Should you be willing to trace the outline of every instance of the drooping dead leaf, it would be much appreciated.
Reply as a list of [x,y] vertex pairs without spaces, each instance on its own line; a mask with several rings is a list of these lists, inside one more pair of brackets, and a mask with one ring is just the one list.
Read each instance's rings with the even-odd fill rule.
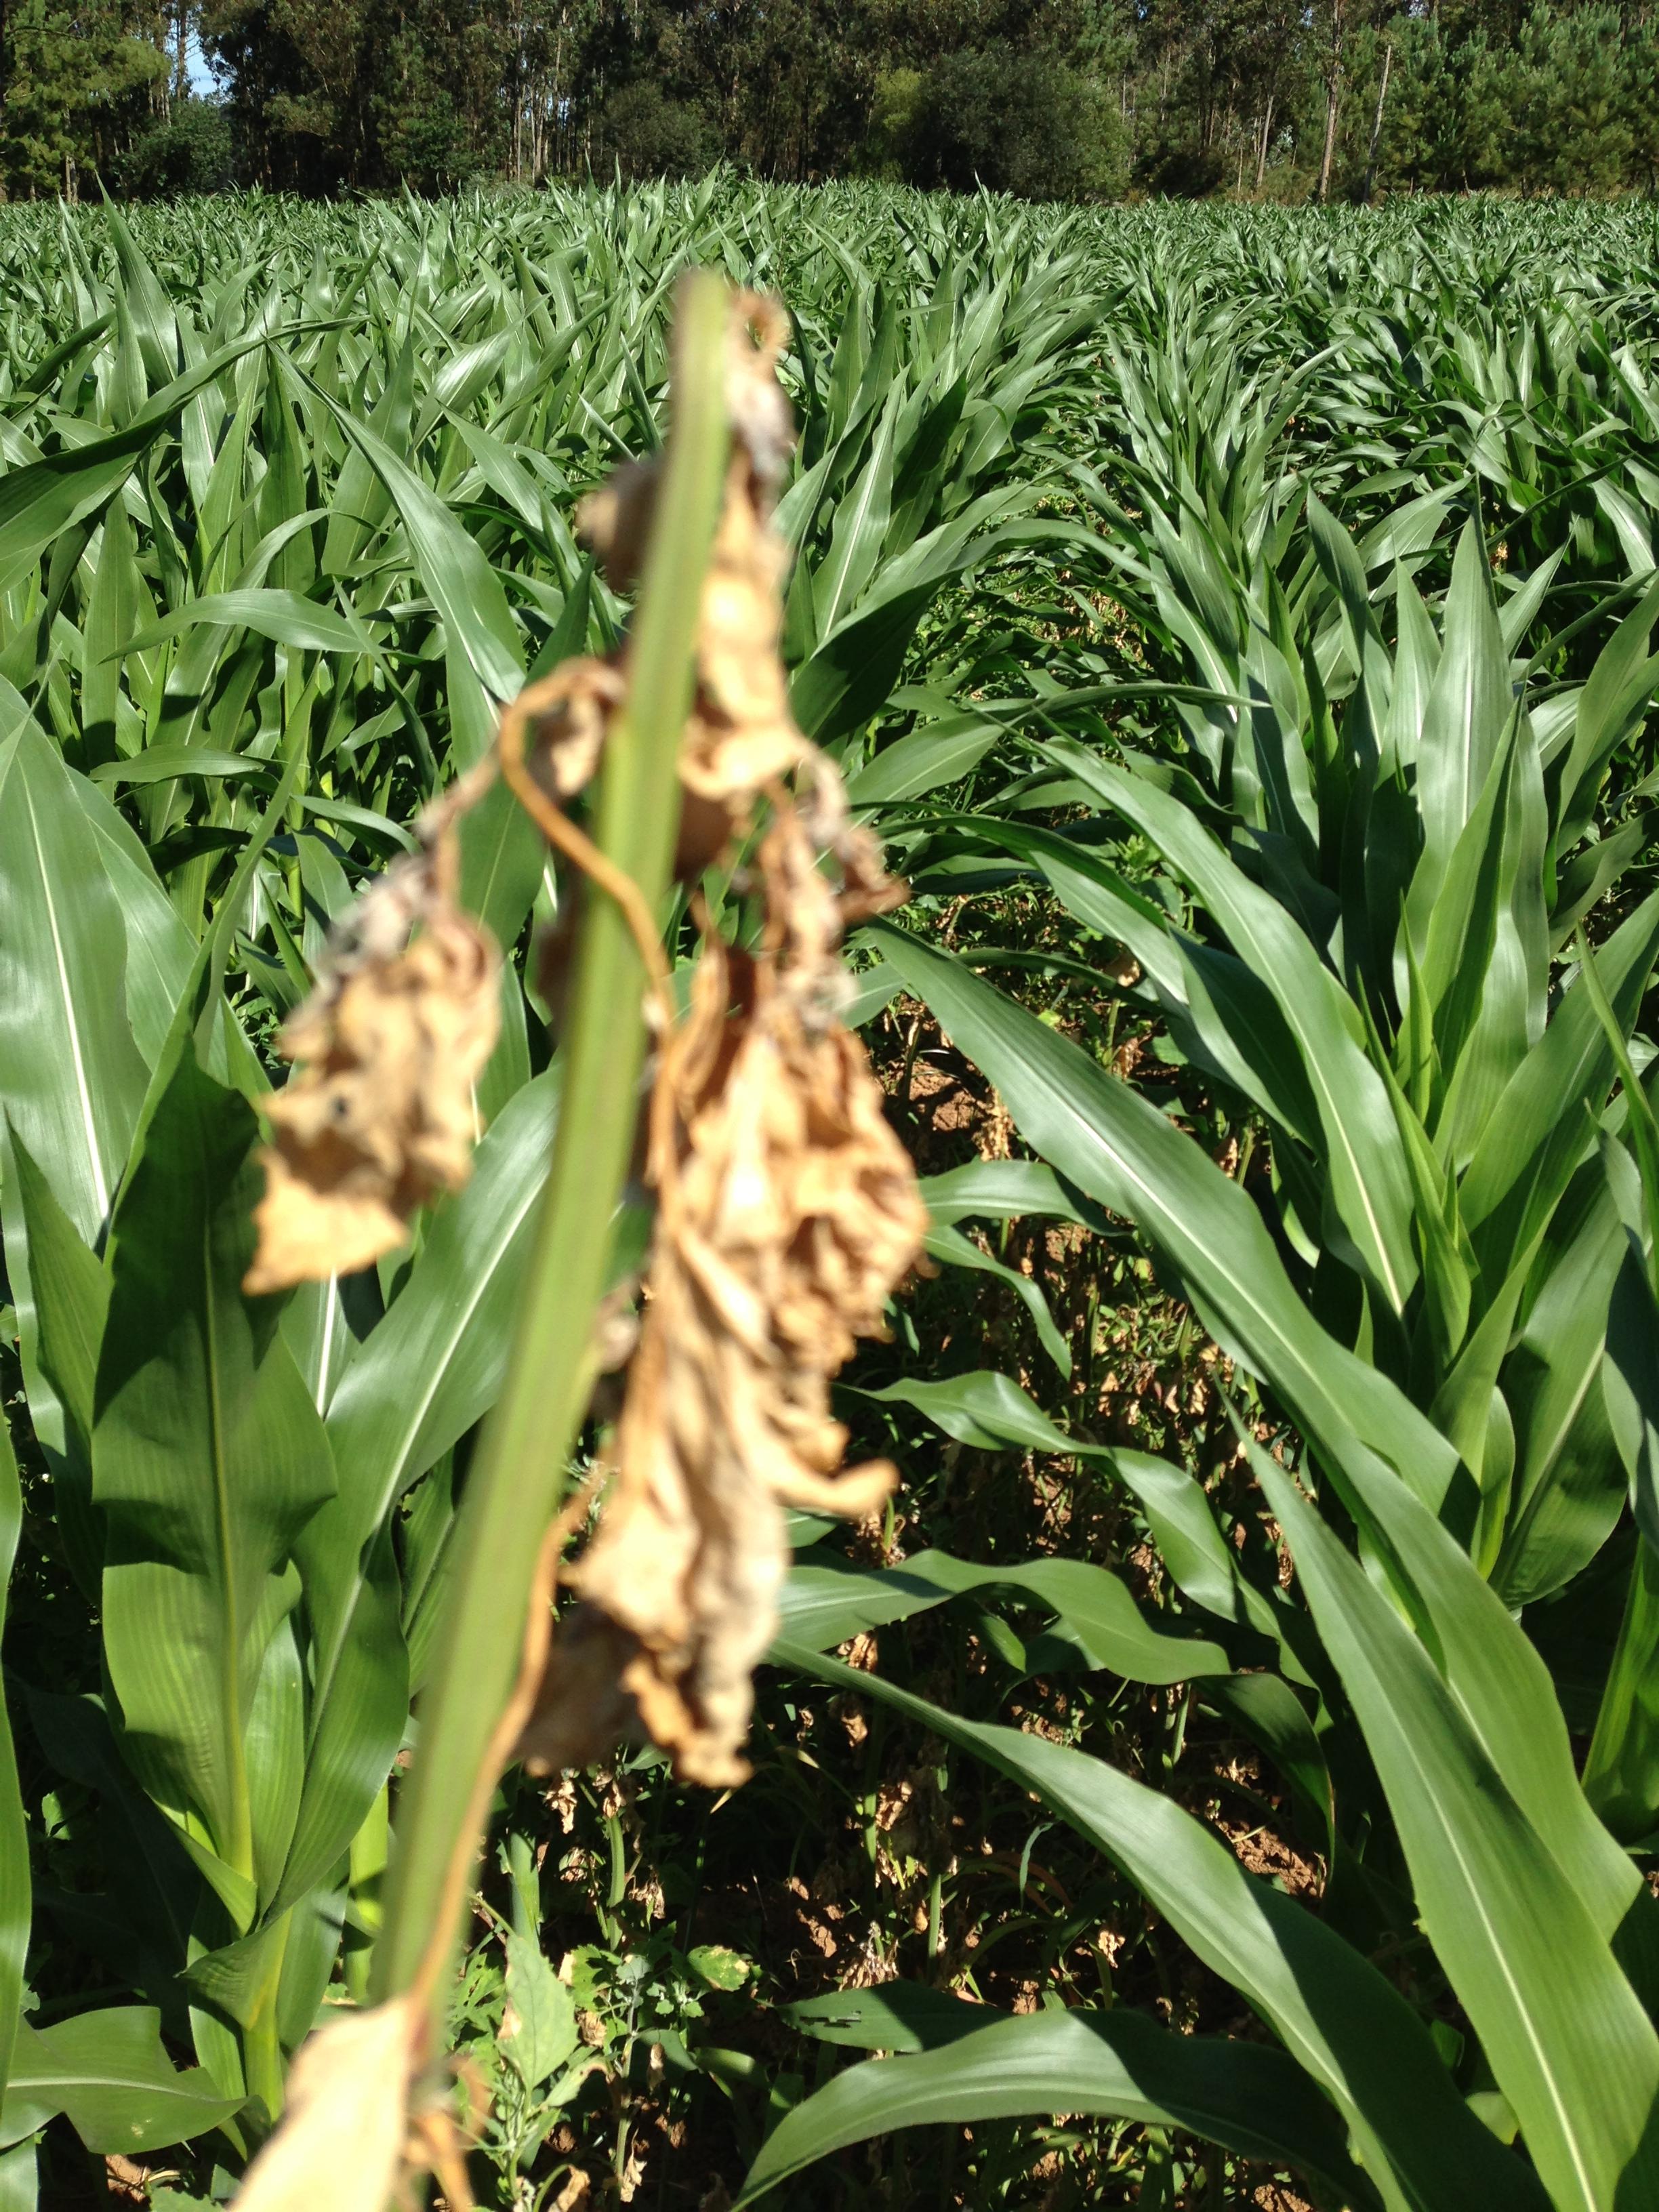
[[420,2001],[404,1996],[373,2009],[343,2016],[314,2035],[299,2051],[288,2075],[286,2116],[250,2166],[234,2201],[237,2212],[384,2212],[401,2179],[407,2130],[409,2095],[423,2023]]
[[609,724],[624,695],[626,685],[617,665],[590,656],[564,661],[549,676],[522,691],[502,712],[503,729],[517,726],[516,741],[535,777],[550,798],[564,802],[583,789],[596,772]]
[[[682,1778],[720,1787],[743,1780],[753,1668],[772,1638],[788,1555],[784,1508],[799,1504],[861,1517],[884,1498],[896,1478],[885,1462],[841,1472],[847,1433],[830,1413],[829,1384],[861,1334],[879,1334],[885,1300],[916,1258],[927,1223],[908,1157],[883,1115],[883,1096],[860,1043],[839,1018],[848,986],[838,949],[846,924],[902,900],[872,837],[850,824],[838,775],[793,725],[779,647],[786,556],[769,515],[787,445],[787,419],[773,373],[783,328],[776,314],[742,303],[727,392],[737,437],[700,620],[696,695],[680,754],[690,820],[702,809],[706,858],[749,826],[763,798],[772,811],[757,859],[765,921],[759,951],[742,955],[708,936],[686,1018],[663,1046],[653,1106],[651,1170],[660,1199],[642,1328],[616,1439],[616,1478],[593,1541],[571,1576],[581,1601],[564,1621],[521,1753],[542,1771],[601,1758],[623,1734],[646,1735],[671,1753]],[[584,517],[609,564],[636,561],[651,479],[638,471]],[[839,882],[820,872],[820,853],[832,856]]]
[[611,1747],[631,1705],[647,1735],[672,1753],[683,1778],[718,1786],[742,1780],[752,1670],[771,1639],[788,1557],[784,1506],[794,1504],[861,1517],[885,1498],[896,1477],[884,1462],[840,1472],[847,1437],[829,1410],[829,1384],[860,1334],[878,1331],[885,1295],[913,1261],[925,1225],[902,1149],[881,1115],[881,1094],[855,1038],[833,1021],[815,1030],[774,975],[751,969],[734,1012],[723,1006],[726,963],[712,947],[699,975],[699,1007],[672,1048],[678,1119],[676,1196],[650,1262],[650,1297],[617,1437],[618,1477],[599,1534],[573,1577],[584,1600],[563,1632],[529,1746],[547,1765],[580,1762]]
[[[753,794],[805,762],[811,749],[793,722],[780,647],[782,618],[781,590],[788,568],[788,550],[770,522],[770,509],[781,464],[773,408],[755,399],[757,390],[783,405],[773,371],[785,331],[779,318],[769,318],[759,328],[760,345],[739,338],[729,360],[726,400],[737,428],[724,505],[703,588],[697,651],[698,685],[681,753],[680,774],[688,792],[727,808],[734,831],[744,830]],[[787,451],[787,412],[784,409],[784,453]]]
[[[757,793],[805,763],[812,750],[793,722],[779,647],[787,550],[769,522],[771,507],[793,441],[788,407],[775,373],[789,325],[778,303],[745,294],[733,302],[725,397],[734,434],[724,501],[702,589],[696,650],[696,687],[679,760],[684,796],[675,872],[683,881],[694,881],[735,836],[747,831]],[[558,779],[590,772],[599,751],[590,708],[600,701],[606,721],[619,696],[626,647],[608,660],[586,659],[567,663],[542,687],[525,695],[532,771],[568,797],[579,784]],[[624,591],[636,581],[654,508],[659,474],[654,461],[629,464],[580,504],[578,526],[599,556],[611,585]]]
[[265,1104],[275,1141],[261,1153],[267,1188],[255,1213],[259,1243],[243,1287],[256,1294],[364,1267],[404,1242],[414,1210],[435,1194],[466,1181],[476,1132],[472,1086],[494,1047],[499,1018],[499,953],[487,930],[455,905],[453,832],[446,818],[427,849],[394,863],[336,926],[314,990],[286,1025],[280,1047],[299,1070]]

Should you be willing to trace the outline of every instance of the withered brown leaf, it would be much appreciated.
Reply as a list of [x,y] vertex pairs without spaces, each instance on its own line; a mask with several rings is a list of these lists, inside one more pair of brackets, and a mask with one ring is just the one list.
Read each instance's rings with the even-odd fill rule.
[[[779,303],[745,294],[733,301],[725,397],[734,432],[725,496],[703,585],[696,648],[696,687],[679,760],[684,800],[675,871],[682,881],[694,881],[731,842],[750,828],[756,794],[805,763],[812,750],[793,720],[781,653],[781,590],[789,557],[769,517],[793,441],[789,409],[775,373],[789,325]],[[618,590],[635,582],[654,507],[659,471],[654,461],[629,464],[580,505],[579,525]],[[625,648],[611,661],[570,663],[569,684],[583,697],[595,696],[604,672],[625,665]],[[550,726],[548,737],[563,742],[568,720]]]
[[788,1561],[784,1508],[793,1504],[860,1517],[887,1496],[896,1475],[885,1462],[841,1472],[847,1433],[829,1411],[829,1384],[860,1335],[878,1333],[885,1297],[915,1260],[927,1222],[907,1154],[882,1114],[882,1093],[859,1042],[821,1004],[821,978],[807,969],[733,958],[715,941],[704,951],[692,1012],[669,1044],[659,1079],[673,1098],[673,1161],[658,1165],[664,1207],[647,1278],[650,1294],[617,1438],[617,1478],[597,1535],[571,1577],[583,1601],[565,1626],[525,1749],[543,1767],[582,1763],[607,1751],[630,1721],[672,1753],[684,1778],[723,1786],[743,1779],[752,1671],[775,1630],[778,1595]]
[[447,829],[433,849],[395,862],[337,926],[313,991],[285,1026],[280,1046],[299,1071],[264,1103],[274,1140],[262,1153],[267,1187],[255,1212],[259,1243],[243,1287],[256,1294],[364,1267],[404,1242],[415,1209],[439,1193],[466,1181],[476,1132],[472,1085],[494,1048],[499,1018],[499,953],[486,929],[455,905],[450,887],[455,864]]
[[250,2166],[234,2202],[239,2212],[383,2212],[404,2172],[410,2087],[423,2024],[418,2002],[405,1995],[370,2010],[343,2014],[315,2034],[299,2050],[288,2075],[288,2112]]
[[[621,1734],[645,1735],[670,1752],[683,1778],[720,1787],[743,1780],[753,1668],[772,1638],[788,1556],[785,1507],[805,1504],[862,1518],[896,1480],[885,1462],[842,1471],[847,1433],[830,1412],[829,1385],[860,1334],[879,1334],[885,1300],[916,1258],[927,1222],[909,1158],[884,1117],[883,1094],[860,1042],[839,1018],[848,986],[838,951],[846,921],[896,904],[905,891],[884,874],[875,840],[850,823],[838,775],[793,724],[779,647],[786,556],[769,515],[781,459],[774,366],[781,332],[774,320],[761,347],[745,336],[731,380],[736,439],[701,616],[696,694],[680,753],[688,812],[702,808],[704,849],[680,856],[688,874],[749,827],[763,796],[773,814],[757,856],[766,924],[758,952],[743,956],[708,934],[688,1015],[662,1048],[653,1105],[652,1172],[661,1198],[642,1325],[616,1437],[616,1477],[592,1543],[571,1577],[581,1601],[563,1622],[522,1753],[543,1771],[603,1757]],[[603,550],[634,546],[649,483],[636,476],[595,519]],[[834,857],[839,884],[820,872],[820,850]]]

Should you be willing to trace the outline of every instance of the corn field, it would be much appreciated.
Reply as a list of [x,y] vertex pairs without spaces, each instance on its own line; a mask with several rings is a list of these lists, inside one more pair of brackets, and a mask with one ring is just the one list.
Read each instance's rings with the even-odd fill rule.
[[0,2212],[115,2202],[272,2208],[1155,2208],[1157,2212],[1641,2212],[1659,2203],[1659,1126],[1654,1106],[1659,562],[1659,222],[1650,206],[1424,201],[1381,210],[1061,210],[858,185],[785,190],[718,174],[701,184],[344,206],[236,198],[143,211],[0,208],[0,1553],[8,1565],[0,1764]]

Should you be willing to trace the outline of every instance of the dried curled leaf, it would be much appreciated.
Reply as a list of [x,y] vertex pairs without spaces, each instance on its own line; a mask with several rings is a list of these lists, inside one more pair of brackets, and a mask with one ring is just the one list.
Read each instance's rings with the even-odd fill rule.
[[[875,841],[850,823],[837,774],[793,726],[779,647],[786,554],[769,522],[770,499],[787,451],[787,415],[772,374],[782,328],[774,317],[757,347],[750,302],[728,383],[737,438],[700,618],[697,690],[680,757],[689,808],[702,807],[715,848],[746,828],[763,794],[773,810],[757,864],[766,925],[756,955],[707,942],[687,1017],[663,1046],[653,1106],[651,1172],[661,1196],[642,1326],[617,1433],[615,1479],[594,1540],[571,1577],[581,1601],[564,1620],[521,1752],[533,1768],[582,1764],[605,1754],[622,1734],[645,1735],[671,1753],[681,1778],[720,1787],[743,1780],[753,1668],[772,1638],[787,1559],[785,1507],[803,1504],[861,1517],[886,1496],[896,1477],[885,1462],[841,1471],[847,1437],[830,1411],[830,1383],[860,1336],[880,1333],[884,1302],[917,1257],[927,1222],[908,1157],[884,1117],[883,1094],[860,1042],[839,1018],[848,986],[838,951],[846,922],[898,903],[905,891],[884,873]],[[637,471],[585,518],[610,563],[636,560],[651,480]],[[839,885],[819,871],[820,851],[836,859]],[[799,805],[781,780],[803,787]]]
[[518,739],[532,774],[550,797],[561,803],[580,793],[596,772],[610,723],[625,693],[625,684],[618,668],[610,662],[587,656],[564,661],[552,674],[526,689],[502,712],[502,730],[518,725]]
[[234,2202],[238,2212],[383,2212],[398,2185],[404,2165],[410,2088],[424,2024],[418,2002],[404,1996],[370,2010],[343,2016],[314,2035],[298,2052],[287,2079],[287,2114],[252,2164]]
[[783,453],[789,443],[787,410],[773,372],[784,333],[779,319],[768,320],[758,348],[744,338],[729,360],[726,399],[736,428],[726,497],[704,584],[697,649],[698,685],[681,753],[680,774],[689,792],[727,808],[734,830],[744,829],[755,793],[805,762],[811,750],[793,721],[780,649],[787,550],[770,521],[771,503],[781,465],[777,419],[772,407],[757,403],[757,390],[782,410]]
[[673,1085],[678,1123],[674,1191],[650,1266],[651,1295],[617,1435],[617,1478],[599,1533],[573,1577],[583,1600],[562,1637],[529,1749],[545,1765],[578,1763],[607,1750],[633,1712],[686,1779],[718,1786],[743,1780],[752,1672],[775,1630],[778,1596],[789,1559],[783,1508],[793,1504],[861,1517],[885,1498],[896,1477],[885,1462],[841,1470],[847,1433],[829,1411],[829,1384],[860,1334],[878,1333],[885,1296],[913,1262],[927,1224],[907,1155],[882,1115],[882,1094],[857,1040],[775,969],[751,967],[728,1012],[727,961],[715,945],[699,969],[697,1006],[673,1043],[663,1080]]
[[336,927],[315,988],[284,1028],[280,1048],[300,1070],[265,1105],[275,1141],[262,1152],[267,1187],[255,1213],[259,1243],[243,1287],[256,1294],[364,1267],[404,1242],[413,1212],[433,1196],[466,1181],[476,1133],[472,1086],[494,1048],[499,1018],[499,953],[488,932],[454,905],[451,887],[455,865],[447,828],[432,850],[395,862]]
[[[679,763],[684,796],[676,869],[682,880],[692,880],[750,824],[755,798],[768,784],[804,765],[813,750],[793,722],[779,647],[787,550],[769,521],[773,501],[793,441],[789,410],[775,371],[789,326],[778,303],[745,295],[734,303],[727,362],[726,404],[734,434],[723,505],[703,585],[696,652],[697,683]],[[548,684],[563,687],[544,706],[538,686],[527,728],[536,744],[532,763],[548,787],[569,797],[597,763],[600,744],[585,710],[596,701],[607,723],[620,693],[619,657],[611,661],[587,659],[566,664]],[[659,472],[655,462],[630,463],[580,503],[578,523],[618,590],[635,581],[654,509]],[[560,760],[576,781],[560,781]]]

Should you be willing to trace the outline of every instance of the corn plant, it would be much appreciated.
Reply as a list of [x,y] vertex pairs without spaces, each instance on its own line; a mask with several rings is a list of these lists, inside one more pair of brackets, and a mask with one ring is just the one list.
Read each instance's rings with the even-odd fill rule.
[[[612,1814],[609,1903],[568,1984],[536,1947],[530,1792],[507,1784],[506,1875],[453,1984],[440,1978],[434,2029],[484,2018],[504,2203],[554,2188],[548,2137],[572,2115],[623,2100],[643,2044],[736,2117],[727,2181],[811,2202],[855,2185],[825,2154],[926,2119],[986,2127],[1057,2112],[1151,2145],[1214,2146],[1206,2187],[1245,2164],[1332,2206],[1632,2208],[1652,2192],[1652,1188],[1644,1006],[1659,944],[1648,885],[1655,659],[1652,219],[1632,207],[1078,213],[864,186],[817,194],[741,182],[308,209],[274,201],[135,211],[0,210],[0,1233],[17,1474],[0,1454],[0,1553],[21,1531],[31,1632],[49,1593],[51,1659],[8,1643],[9,1733],[0,1738],[0,2124],[7,2201],[34,2202],[36,2143],[65,2124],[90,2151],[199,2146],[205,2175],[258,2149],[313,2026],[417,1982],[451,1899],[446,1887],[516,1648],[538,1533],[586,1429],[586,1315],[630,1138],[629,953],[614,915],[596,908],[573,997],[532,949],[563,896],[541,837],[499,787],[459,824],[460,899],[508,951],[472,1175],[422,1211],[405,1252],[281,1301],[241,1291],[277,1024],[306,997],[334,924],[493,740],[498,706],[571,656],[611,649],[631,614],[574,528],[579,496],[664,438],[671,301],[702,264],[787,301],[799,431],[777,517],[793,556],[783,641],[801,728],[839,756],[853,803],[912,878],[917,902],[854,956],[850,1006],[873,1020],[902,993],[902,1093],[932,1019],[994,1085],[1025,1156],[930,1178],[932,1259],[1015,1302],[1036,1346],[1016,1380],[953,1336],[947,1352],[896,1308],[897,1348],[869,1355],[848,1414],[1106,1485],[1156,1564],[1157,1607],[1116,1554],[965,1557],[945,1545],[878,1568],[798,1516],[779,1693],[815,1681],[984,1764],[1120,1875],[1258,2026],[1192,2034],[1134,2003],[994,2016],[932,1980],[849,1989],[771,2013],[786,2065],[722,2043],[699,2008],[763,2003],[716,1948],[618,1935],[629,1870]],[[1032,1279],[962,1226],[1032,1217],[1149,1255],[1215,1346],[1237,1491],[1096,1434],[1068,1340]],[[1253,1743],[1322,1875],[1312,1902],[1264,1881],[1176,1797],[1188,1713]],[[1168,1769],[1139,1780],[1079,1721],[1013,1727],[1018,1685],[1080,1677],[1155,1712]],[[953,1704],[900,1632],[949,1614],[999,1655]],[[609,788],[595,817],[654,900],[665,823]],[[746,911],[743,854],[696,888],[734,933]],[[692,923],[682,894],[660,902],[670,961]],[[1158,1102],[1115,1039],[1153,1041]],[[644,1233],[641,1193],[624,1189],[617,1245]],[[836,2046],[894,2054],[825,2081]]]
[[[1640,732],[1656,684],[1651,592],[1614,628],[1582,683],[1530,684],[1549,651],[1514,661],[1554,567],[1495,607],[1478,536],[1461,538],[1438,635],[1402,563],[1402,532],[1369,550],[1397,614],[1389,648],[1360,554],[1311,500],[1309,571],[1294,601],[1277,580],[1270,525],[1247,492],[1272,430],[1237,445],[1242,477],[1169,474],[1144,523],[1119,513],[1109,553],[1137,588],[1144,630],[1179,647],[1192,680],[1167,695],[1185,745],[1109,758],[1073,738],[1034,745],[1034,770],[965,816],[927,817],[911,848],[924,872],[940,848],[1000,852],[1042,879],[1086,929],[1129,949],[1181,1056],[1270,1134],[1272,1182],[1255,1201],[1147,1101],[939,949],[884,925],[878,951],[996,1086],[1027,1139],[1072,1190],[1135,1221],[1218,1343],[1289,1412],[1305,1452],[1297,1480],[1240,1431],[1294,1562],[1308,1633],[1292,1627],[1271,1578],[1248,1579],[1201,1491],[1174,1467],[1060,1433],[1001,1376],[889,1385],[955,1438],[1098,1457],[1134,1498],[1198,1628],[1271,1638],[1280,1654],[1249,1676],[1248,1727],[1328,1827],[1328,1960],[1292,1960],[1307,1929],[1245,1934],[1277,1911],[1174,1810],[1102,1763],[872,1682],[872,1692],[1023,1781],[1124,1869],[1270,2026],[1293,2062],[1277,2079],[1112,2013],[977,2024],[896,2010],[938,2054],[857,2069],[791,2116],[754,2168],[752,2191],[902,2116],[979,2119],[1065,2102],[1183,2127],[1258,2156],[1270,2113],[1277,2151],[1331,2203],[1634,2203],[1650,2185],[1650,1902],[1619,1848],[1653,1826],[1652,1766],[1640,1672],[1651,1649],[1649,1547],[1632,1553],[1625,1626],[1583,1784],[1548,1670],[1510,1610],[1570,1583],[1606,1545],[1626,1498],[1601,1372],[1614,1279],[1644,1250],[1626,1118],[1649,1156],[1652,1119],[1627,1047],[1657,950],[1648,901],[1560,975],[1552,958],[1642,849],[1641,827],[1598,818],[1616,756]],[[1235,1712],[1241,1650],[1150,1635],[1103,1569],[964,1565],[927,1553],[887,1575],[805,1569],[784,1660],[847,1686],[853,1671],[812,1651],[991,1582],[1041,1600],[1066,1636],[1131,1680],[1187,1681]],[[1371,2020],[1362,2091],[1308,2001],[1327,1978],[1370,1971],[1340,1928],[1363,1893],[1352,1929],[1407,1900],[1474,2033],[1459,2057],[1467,2105],[1425,2047],[1383,2024],[1396,1992],[1345,1988],[1340,2018]],[[1117,824],[1136,832],[1166,872],[1161,901],[1104,857]],[[1336,1781],[1356,1753],[1376,1777],[1358,1828],[1344,1834]],[[1364,2177],[1334,2167],[1311,2084],[1340,2112]],[[1641,1465],[1643,1354],[1626,1353],[1628,1456]],[[1479,2172],[1518,2129],[1531,2168]],[[1484,2095],[1503,2100],[1496,2136],[1474,2112]],[[1045,792],[1065,817],[1033,825]],[[894,2047],[877,2007],[868,2041]]]
[[[1656,950],[1643,904],[1553,994],[1549,962],[1577,917],[1548,910],[1563,835],[1582,838],[1613,753],[1638,726],[1655,686],[1649,600],[1617,628],[1584,684],[1559,693],[1548,785],[1472,540],[1460,550],[1439,641],[1414,599],[1391,665],[1350,552],[1324,526],[1354,664],[1339,747],[1304,746],[1307,721],[1242,708],[1272,690],[1224,671],[1267,770],[1244,790],[1308,795],[1305,856],[1289,805],[1229,854],[1212,831],[1222,809],[1151,757],[1118,767],[1072,739],[1042,746],[1042,770],[1139,830],[1199,909],[1187,928],[1103,863],[1091,818],[1043,830],[982,812],[929,833],[984,842],[1038,870],[1075,915],[1133,949],[1191,1063],[1244,1097],[1273,1133],[1269,1219],[1153,1106],[948,956],[884,925],[881,953],[997,1085],[1026,1137],[1072,1189],[1137,1221],[1220,1344],[1288,1407],[1308,1451],[1297,1484],[1250,1439],[1250,1459],[1293,1556],[1309,1635],[1294,1627],[1268,1575],[1250,1581],[1200,1488],[1172,1466],[1062,1435],[1003,1376],[889,1385],[956,1439],[1098,1456],[1136,1500],[1199,1630],[1185,1651],[1146,1626],[1104,1568],[1044,1562],[977,1570],[927,1553],[885,1575],[803,1568],[782,1659],[847,1686],[855,1675],[811,1651],[990,1583],[1052,1607],[1055,1629],[1131,1680],[1183,1680],[1241,1717],[1328,1826],[1330,1958],[1294,1960],[1307,1927],[1245,1934],[1278,1911],[1182,1814],[1098,1761],[872,1683],[873,1692],[1023,1781],[1121,1866],[1270,2025],[1296,2064],[1273,2077],[1115,2014],[915,2022],[939,2055],[859,2069],[793,2115],[757,2162],[751,2189],[903,2116],[970,2119],[1069,2104],[1183,2126],[1247,2154],[1267,2142],[1334,2203],[1431,2203],[1634,2201],[1646,2186],[1653,2039],[1648,1899],[1615,1840],[1652,1827],[1651,1739],[1637,1682],[1651,1644],[1649,1547],[1633,1553],[1625,1631],[1582,1786],[1549,1673],[1509,1609],[1569,1582],[1607,1542],[1626,1495],[1601,1384],[1609,1301],[1638,1212],[1636,1170],[1618,1135],[1628,1113],[1650,1156],[1652,1120],[1626,1042]],[[1315,1989],[1371,1971],[1330,1921],[1342,1893],[1357,1923],[1409,1899],[1476,2038],[1459,2062],[1477,2105],[1486,2069],[1537,2172],[1479,2170],[1507,2154],[1401,2017],[1383,1981],[1334,2001],[1344,2023],[1370,2019],[1363,2089],[1322,2035]],[[1343,1834],[1334,1778],[1362,1744],[1388,1814],[1382,1834]],[[1334,2165],[1310,2083],[1336,2105],[1365,2178]],[[1313,832],[1331,783],[1350,816],[1323,848]],[[1462,760],[1464,811],[1447,820],[1450,764]],[[1338,1271],[1360,1280],[1347,1335]],[[1592,2056],[1580,2030],[1592,2012],[1608,2040]],[[1337,1533],[1356,1534],[1377,1588]],[[1455,1310],[1450,1359],[1433,1347]]]
[[[1203,597],[1185,547],[1170,537],[1164,615],[1212,687],[1208,703],[1181,705],[1197,773],[1137,753],[1119,767],[1071,739],[1043,749],[1043,765],[1145,837],[1215,934],[1178,925],[1104,860],[1090,820],[1054,832],[981,816],[962,828],[1037,870],[1085,925],[1130,947],[1182,1053],[1273,1128],[1271,1205],[1285,1258],[1326,1322],[1397,1381],[1455,1445],[1463,1471],[1452,1485],[1423,1469],[1424,1492],[1516,1603],[1546,1595],[1587,1564],[1618,1517],[1623,1492],[1594,1380],[1623,1237],[1593,1134],[1614,1079],[1614,1060],[1589,1000],[1555,982],[1552,963],[1589,904],[1628,888],[1644,835],[1641,814],[1601,824],[1597,809],[1615,755],[1640,727],[1659,670],[1646,651],[1656,609],[1651,592],[1618,625],[1584,681],[1516,692],[1510,658],[1473,535],[1463,537],[1439,636],[1403,569],[1389,576],[1399,635],[1389,650],[1351,543],[1316,508],[1313,532],[1341,606],[1301,649],[1282,596],[1221,635],[1199,628]],[[1650,901],[1634,906],[1595,957],[1628,1030],[1659,951]]]

